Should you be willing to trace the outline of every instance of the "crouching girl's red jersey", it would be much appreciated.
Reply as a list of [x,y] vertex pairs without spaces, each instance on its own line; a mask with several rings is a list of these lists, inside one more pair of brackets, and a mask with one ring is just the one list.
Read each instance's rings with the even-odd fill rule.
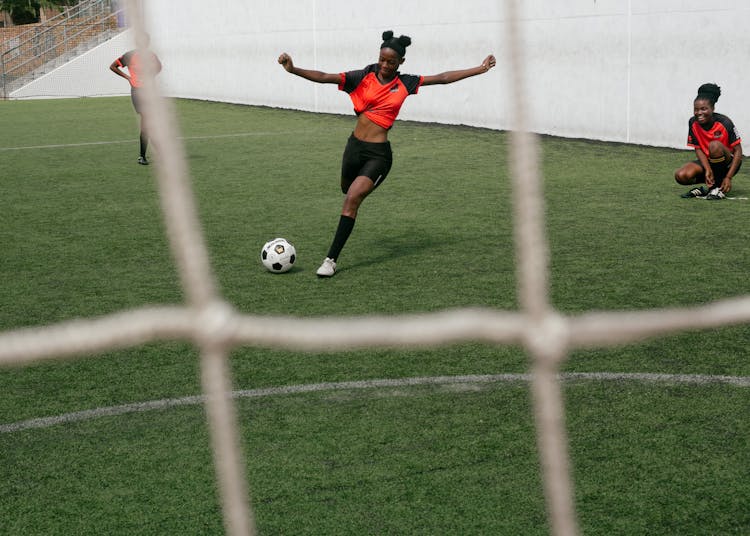
[[709,154],[709,143],[714,140],[720,141],[726,147],[731,149],[741,142],[741,138],[733,122],[727,116],[717,113],[713,114],[714,123],[709,130],[705,130],[698,122],[695,117],[691,117],[689,121],[689,130],[687,142],[688,147],[699,148],[707,155]]

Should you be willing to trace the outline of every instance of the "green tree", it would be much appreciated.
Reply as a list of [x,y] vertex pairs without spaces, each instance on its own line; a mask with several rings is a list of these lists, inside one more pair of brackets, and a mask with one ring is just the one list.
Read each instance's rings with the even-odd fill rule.
[[40,18],[40,9],[47,8],[57,7],[61,9],[65,6],[77,3],[77,0],[0,0],[0,10],[8,13],[15,24],[25,24],[39,22]]

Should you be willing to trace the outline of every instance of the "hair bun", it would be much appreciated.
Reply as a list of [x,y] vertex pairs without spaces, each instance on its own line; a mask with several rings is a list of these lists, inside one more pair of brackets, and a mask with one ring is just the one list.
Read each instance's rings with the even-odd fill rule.
[[721,88],[717,84],[713,83],[705,83],[698,88],[698,97],[703,98],[709,99],[712,103],[716,103],[721,95]]
[[407,36],[403,35],[397,38],[394,37],[393,31],[389,30],[382,33],[383,43],[381,44],[381,48],[389,48],[393,50],[402,58],[404,57],[406,51],[406,47],[411,44],[411,38]]

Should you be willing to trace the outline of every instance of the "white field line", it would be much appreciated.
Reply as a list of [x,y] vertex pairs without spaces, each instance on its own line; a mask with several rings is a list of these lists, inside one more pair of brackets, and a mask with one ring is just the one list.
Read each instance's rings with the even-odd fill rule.
[[[274,396],[316,392],[415,386],[426,385],[443,385],[514,382],[529,382],[532,374],[500,374],[498,375],[479,375],[449,376],[367,380],[287,386],[237,391],[232,392],[233,399],[260,398]],[[166,399],[98,408],[48,417],[37,418],[0,425],[0,433],[11,433],[29,429],[46,428],[61,424],[85,421],[108,416],[113,416],[202,404],[206,399],[201,395]],[[750,377],[676,374],[595,372],[593,373],[564,373],[559,375],[560,379],[567,381],[583,380],[588,381],[632,381],[644,383],[693,385],[724,384],[740,387],[750,387]]]
[[[28,146],[4,147],[0,147],[0,152],[45,149],[70,148],[92,146],[124,144],[137,143],[139,138],[135,137],[132,139],[124,140],[97,141],[60,144],[52,144]],[[199,136],[193,136],[179,137],[178,140],[205,140],[229,138],[252,137],[256,137],[280,135],[284,136],[300,134],[306,133],[306,131],[280,131],[276,132],[266,131],[260,132],[249,132]]]

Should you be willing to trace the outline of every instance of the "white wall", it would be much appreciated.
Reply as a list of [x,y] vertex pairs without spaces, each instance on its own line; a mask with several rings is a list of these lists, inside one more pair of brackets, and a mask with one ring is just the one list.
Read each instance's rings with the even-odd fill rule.
[[[167,95],[346,114],[352,113],[348,96],[331,85],[318,85],[288,74],[275,62],[280,52],[289,52],[299,66],[331,72],[360,68],[376,60],[382,30],[390,29],[413,37],[402,72],[426,74],[478,65],[489,52],[498,56],[498,67],[489,73],[451,85],[426,87],[405,103],[399,118],[509,129],[512,121],[506,52],[507,14],[503,0],[427,0],[366,2],[354,0],[214,1],[208,4],[194,0],[151,0],[145,2],[153,46],[165,65],[160,80]],[[730,116],[742,132],[750,132],[750,70],[746,65],[750,49],[750,1],[740,0],[520,0],[527,76],[526,83],[532,105],[531,130],[550,134],[683,148],[696,90],[701,83],[711,81],[722,86],[724,94],[715,109]],[[86,85],[70,91],[72,95],[110,94],[121,81],[106,70],[111,60],[132,45],[126,35],[116,43],[99,47],[94,78],[86,78],[82,64],[70,66],[78,72],[75,77],[61,69],[55,74]],[[38,85],[35,94],[45,93]],[[60,95],[61,83],[54,82]]]
[[730,116],[741,131],[750,129],[750,71],[744,68],[750,52],[750,35],[743,29],[750,27],[750,2],[742,0],[567,0],[523,0],[525,40],[527,44],[530,89],[534,107],[533,129],[539,132],[662,146],[683,147],[697,87],[704,82],[717,82],[725,92],[715,109]]

